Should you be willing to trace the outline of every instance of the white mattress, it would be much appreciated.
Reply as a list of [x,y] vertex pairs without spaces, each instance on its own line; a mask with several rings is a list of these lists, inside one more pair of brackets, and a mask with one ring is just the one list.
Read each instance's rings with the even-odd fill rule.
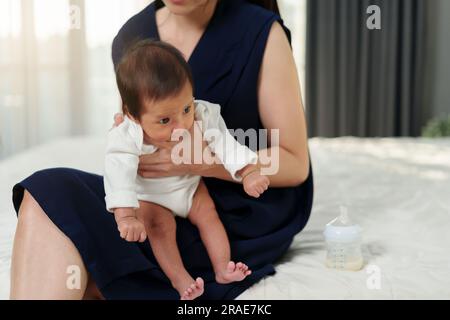
[[[242,294],[238,299],[450,299],[450,147],[450,139],[429,140],[425,139],[361,139],[344,137],[335,139],[314,138],[310,140],[310,148],[313,165],[315,184],[315,199],[310,221],[306,227],[296,238],[289,252],[277,265],[277,274],[266,278]],[[12,243],[16,220],[11,201],[11,188],[13,184],[39,169],[51,167],[72,167],[102,174],[104,142],[102,138],[82,137],[64,139],[41,146],[0,162],[0,299],[7,299],[9,292],[9,271]],[[346,205],[351,215],[364,229],[363,238],[364,268],[357,272],[332,270],[325,267],[325,248],[322,234],[325,224],[339,214],[339,205]],[[379,275],[379,287],[375,279]]]

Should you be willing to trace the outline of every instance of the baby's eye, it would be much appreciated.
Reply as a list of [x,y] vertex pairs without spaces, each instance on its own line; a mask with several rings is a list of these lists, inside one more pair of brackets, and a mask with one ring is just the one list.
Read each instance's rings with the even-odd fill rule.
[[191,108],[191,106],[187,106],[184,110],[185,115],[186,114],[190,112]]
[[166,124],[171,120],[169,118],[165,118],[163,119],[162,119],[158,122],[161,124]]

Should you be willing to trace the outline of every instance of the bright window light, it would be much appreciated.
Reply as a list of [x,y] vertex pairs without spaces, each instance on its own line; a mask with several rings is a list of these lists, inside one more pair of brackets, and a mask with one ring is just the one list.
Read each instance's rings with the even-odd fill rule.
[[0,0],[0,37],[4,38],[5,37],[19,37],[21,30],[21,8],[20,1],[16,0]]
[[43,40],[56,36],[64,36],[68,34],[70,26],[70,19],[69,0],[34,0],[35,28],[36,39]]
[[128,0],[91,0],[85,1],[86,13],[86,39],[88,48],[92,48],[100,46],[110,46],[112,42],[113,38],[125,22],[141,10],[151,2],[150,0],[136,0],[132,1]]

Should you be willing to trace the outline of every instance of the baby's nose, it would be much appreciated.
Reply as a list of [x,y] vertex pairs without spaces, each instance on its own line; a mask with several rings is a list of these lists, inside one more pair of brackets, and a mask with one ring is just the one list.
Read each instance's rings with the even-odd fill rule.
[[[183,124],[178,125],[174,126],[172,131],[172,135],[174,135],[174,133],[177,133],[177,136],[181,136],[180,140],[181,138],[182,140],[182,137],[185,133],[186,129],[187,130]],[[182,132],[179,132],[180,131]]]
[[174,124],[173,130],[178,130],[176,129],[183,130],[187,130],[185,123],[182,121],[178,121],[175,123]]

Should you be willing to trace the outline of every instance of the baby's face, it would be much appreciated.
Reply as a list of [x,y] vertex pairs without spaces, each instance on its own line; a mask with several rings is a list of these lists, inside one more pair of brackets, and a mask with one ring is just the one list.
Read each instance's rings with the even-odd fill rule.
[[160,101],[152,102],[146,102],[145,106],[145,110],[142,114],[139,123],[143,129],[144,133],[144,138],[147,143],[158,142],[167,142],[171,140],[172,133],[176,129],[181,129],[190,130],[194,123],[194,101],[192,87],[188,81],[181,92],[177,95]]

